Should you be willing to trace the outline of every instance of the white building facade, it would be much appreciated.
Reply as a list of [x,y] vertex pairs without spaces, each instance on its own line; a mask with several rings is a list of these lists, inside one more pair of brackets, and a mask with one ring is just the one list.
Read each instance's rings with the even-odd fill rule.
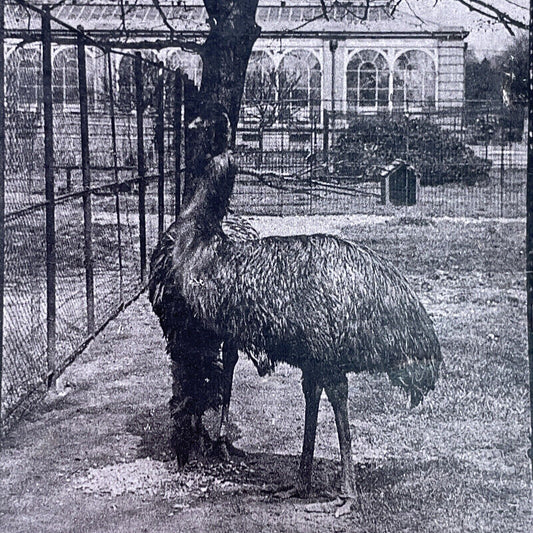
[[[329,12],[329,20],[320,19],[320,2],[279,1],[260,2],[256,18],[263,31],[251,56],[249,74],[256,80],[249,83],[245,92],[244,106],[253,104],[253,100],[282,99],[290,101],[294,112],[303,118],[320,115],[324,110],[344,112],[372,113],[397,110],[406,111],[436,110],[462,106],[464,102],[464,64],[466,32],[460,28],[452,28],[417,19],[413,16],[398,10],[391,16],[385,5],[376,4],[367,12],[367,20],[360,20],[363,10],[348,10],[339,4]],[[158,43],[157,49],[145,53],[173,68],[181,67],[199,84],[201,79],[201,61],[199,57],[180,50],[150,2],[139,2],[140,17],[132,18],[128,41],[132,48],[151,40]],[[6,62],[14,74],[11,83],[21,105],[30,107],[40,100],[40,57],[38,45],[26,44],[20,48],[20,39],[13,38],[12,45],[7,47]],[[63,38],[60,28],[56,28],[53,52],[53,79],[55,104],[67,107],[77,103],[77,64],[75,47]],[[74,6],[65,5],[54,10],[54,16],[75,26],[81,23],[87,31],[97,39],[112,36],[120,23],[118,8],[98,8],[97,2],[78,3]],[[201,39],[207,28],[205,11],[201,3],[186,2],[186,8],[178,2],[161,2],[182,39]],[[103,54],[89,48],[88,66],[90,102],[95,106],[104,83],[97,73],[106,71],[96,64],[104,60]],[[132,67],[130,58],[114,56],[117,93],[131,90],[127,82]],[[28,21],[14,10],[8,11],[6,21],[11,35],[28,30]],[[29,24],[37,32],[39,28],[37,19]]]

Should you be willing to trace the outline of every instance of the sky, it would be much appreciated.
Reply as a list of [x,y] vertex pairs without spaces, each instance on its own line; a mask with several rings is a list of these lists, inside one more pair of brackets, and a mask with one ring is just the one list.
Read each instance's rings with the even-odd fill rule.
[[[491,56],[505,48],[512,41],[512,37],[502,24],[491,22],[480,15],[471,12],[455,0],[437,0],[436,5],[434,0],[403,0],[402,10],[417,15],[424,19],[454,26],[460,26],[470,32],[467,40],[469,48],[475,51],[479,57]],[[491,4],[525,22],[528,20],[529,0],[486,0]]]
[[[471,12],[457,0],[402,0],[400,8],[403,12],[415,15],[426,21],[433,22],[446,26],[460,27],[470,32],[467,40],[469,48],[475,51],[478,56],[483,57],[495,55],[509,45],[513,38],[501,23],[491,21],[479,14]],[[481,0],[526,23],[529,17],[529,0]],[[316,4],[319,0],[286,0],[287,5],[294,4]],[[281,0],[260,0],[264,4],[276,4]],[[522,31],[516,29],[518,35]]]

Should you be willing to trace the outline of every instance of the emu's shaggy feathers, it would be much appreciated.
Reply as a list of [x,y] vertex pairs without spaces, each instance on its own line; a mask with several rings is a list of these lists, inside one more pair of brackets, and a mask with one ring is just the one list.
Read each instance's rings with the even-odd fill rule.
[[394,383],[410,391],[412,403],[417,405],[425,392],[434,387],[442,354],[430,319],[403,277],[389,264],[370,250],[335,237],[322,235],[262,238],[236,243],[219,234],[204,240],[195,235],[195,229],[182,223],[172,227],[166,235],[167,245],[174,244],[172,264],[165,285],[177,288],[196,319],[223,338],[231,338],[240,349],[251,355],[265,353],[274,362],[283,361],[299,367],[312,365],[321,368],[321,372],[387,371]]

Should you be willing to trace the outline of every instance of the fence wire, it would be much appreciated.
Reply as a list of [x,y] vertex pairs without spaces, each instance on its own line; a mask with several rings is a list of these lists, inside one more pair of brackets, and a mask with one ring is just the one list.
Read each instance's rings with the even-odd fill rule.
[[[139,294],[146,280],[147,262],[159,236],[177,214],[184,179],[185,139],[184,123],[194,110],[195,90],[191,80],[159,63],[155,52],[131,53],[109,49],[34,7],[30,20],[33,30],[43,27],[43,41],[10,48],[5,64],[6,143],[5,158],[5,254],[0,403],[0,430],[6,430],[47,388],[102,327]],[[240,168],[231,207],[242,214],[288,215],[343,214],[411,214],[417,216],[517,217],[525,215],[526,157],[523,109],[518,105],[507,107],[478,102],[459,102],[451,109],[423,109],[419,106],[371,114],[349,103],[309,100],[281,102],[249,102],[245,97],[235,151]],[[390,195],[392,174],[383,167],[402,159],[410,169],[402,182],[406,193],[413,175],[415,187],[414,201],[398,202]],[[62,42],[48,44],[60,27]],[[50,58],[52,68],[48,79],[45,58]]]
[[[173,221],[180,198],[181,162],[175,151],[181,147],[182,130],[176,131],[176,108],[180,114],[184,99],[173,89],[193,84],[178,71],[171,71],[155,61],[151,52],[133,54],[101,48],[78,32],[72,32],[69,44],[51,45],[54,59],[49,86],[43,68],[46,40],[13,50],[6,63],[5,86],[6,90],[5,257],[3,347],[0,428],[4,432],[50,387],[61,372],[105,324],[138,295],[146,283],[147,260],[157,243],[160,231]],[[46,90],[51,97],[52,130],[45,128]],[[46,167],[45,140],[53,137],[53,165]],[[53,176],[53,199],[47,203],[47,175]],[[46,217],[53,208],[53,225]]]
[[278,102],[249,102],[245,100],[241,117],[241,127],[238,134],[238,155],[241,171],[238,177],[232,205],[234,210],[243,214],[289,215],[294,214],[397,214],[399,206],[383,201],[382,192],[385,178],[380,172],[398,158],[409,163],[417,174],[419,183],[415,203],[406,207],[414,216],[525,217],[526,164],[527,160],[525,106],[519,103],[507,106],[491,102],[456,102],[454,107],[426,109],[414,104],[408,109],[368,113],[344,102],[322,102],[323,106],[337,111],[322,109],[308,101],[290,102],[294,107],[308,112],[265,120],[265,111],[284,107]]

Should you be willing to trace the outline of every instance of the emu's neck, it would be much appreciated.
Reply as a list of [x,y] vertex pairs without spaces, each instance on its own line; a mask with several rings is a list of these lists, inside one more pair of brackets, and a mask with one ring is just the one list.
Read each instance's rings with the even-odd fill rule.
[[191,197],[184,207],[181,215],[182,219],[194,220],[198,225],[215,232],[219,228],[222,221],[227,212],[236,174],[236,169],[231,152],[225,152],[208,160],[207,164],[195,177],[195,190]]

